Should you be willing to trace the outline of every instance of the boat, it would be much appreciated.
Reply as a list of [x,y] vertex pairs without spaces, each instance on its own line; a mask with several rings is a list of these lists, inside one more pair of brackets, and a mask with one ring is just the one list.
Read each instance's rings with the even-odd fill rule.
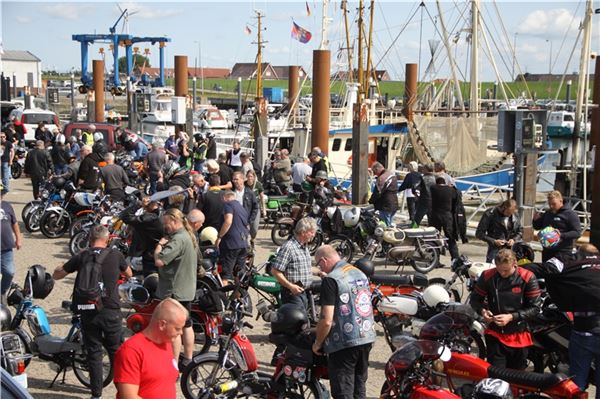
[[231,127],[227,115],[224,111],[220,111],[216,106],[206,104],[196,106],[196,110],[193,115],[194,127],[200,129],[227,129]]
[[[553,138],[557,138],[572,137],[575,126],[575,113],[573,112],[561,110],[562,111],[553,111],[549,113],[547,125],[547,136]],[[586,130],[589,135],[591,131],[591,126],[590,122],[587,122],[585,132]],[[585,133],[582,129],[579,133],[579,137],[583,137]]]
[[143,89],[142,93],[146,93],[150,95],[149,112],[140,112],[141,126],[141,130],[146,137],[161,137],[165,139],[170,135],[175,133],[175,126],[172,121],[172,98],[175,93],[173,88],[169,87],[150,87]]

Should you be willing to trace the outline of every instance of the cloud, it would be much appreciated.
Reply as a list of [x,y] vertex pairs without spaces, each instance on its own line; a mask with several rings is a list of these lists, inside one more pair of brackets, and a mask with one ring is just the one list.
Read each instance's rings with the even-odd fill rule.
[[73,20],[77,20],[86,16],[93,14],[94,8],[93,6],[76,5],[72,3],[66,4],[60,4],[60,3],[42,7],[42,12],[50,16],[55,17],[60,19]]
[[535,36],[552,37],[562,37],[568,29],[572,35],[576,34],[576,29],[579,25],[580,21],[579,17],[574,17],[572,13],[566,9],[552,9],[550,10],[536,10],[527,15],[517,28],[518,32]]
[[17,15],[16,20],[19,24],[28,24],[32,22],[32,20],[30,17],[24,16],[18,16]]
[[[156,4],[156,6],[145,6],[138,3],[118,3],[122,10],[128,9],[129,19],[149,19],[166,18],[182,14],[183,11],[180,9],[166,9],[159,4]],[[119,16],[121,12],[117,10]]]

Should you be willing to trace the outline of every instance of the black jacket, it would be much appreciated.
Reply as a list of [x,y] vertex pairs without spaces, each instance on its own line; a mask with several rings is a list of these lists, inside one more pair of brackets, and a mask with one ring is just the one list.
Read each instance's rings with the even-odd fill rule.
[[375,209],[378,210],[392,213],[397,211],[398,207],[398,180],[394,172],[385,172],[377,177],[371,198],[370,198],[369,203],[373,204]]
[[511,313],[514,319],[504,327],[500,327],[494,323],[489,324],[490,329],[507,334],[526,331],[526,320],[533,318],[539,313],[541,304],[540,291],[537,280],[532,272],[517,266],[517,271],[507,278],[502,278],[495,268],[484,271],[479,278],[471,295],[470,304],[479,315],[485,307],[495,315]]
[[214,138],[213,138],[208,141],[207,147],[206,158],[207,159],[217,159],[217,144]]
[[52,159],[54,165],[64,165],[68,164],[68,161],[70,154],[67,148],[63,145],[62,146],[57,144],[55,144],[50,152]]
[[533,228],[539,230],[549,226],[552,226],[560,231],[560,240],[556,246],[543,249],[544,261],[561,252],[569,252],[573,249],[575,242],[582,234],[582,229],[579,218],[575,212],[571,209],[563,206],[556,214],[550,211],[544,212],[540,218],[534,220],[532,224]]
[[205,216],[204,228],[210,226],[216,228],[219,232],[222,224],[223,214],[223,209],[222,190],[213,191],[215,190],[210,190],[204,194],[202,206],[202,211]]
[[103,159],[99,154],[95,153],[91,153],[84,158],[81,162],[80,167],[78,173],[78,180],[83,180],[81,188],[88,190],[95,190],[100,188],[101,181],[101,177],[99,165],[99,162],[103,161]]
[[462,200],[462,195],[461,191],[454,186],[451,187],[456,191],[457,195],[456,202],[455,200],[453,211],[454,228],[457,234],[460,238],[463,243],[468,243],[467,230],[467,220],[464,206]]
[[[510,217],[506,217],[500,212],[498,208],[494,208],[484,213],[478,225],[476,232],[476,237],[491,246],[493,246],[495,240],[509,240],[511,239],[517,241],[521,239],[523,230],[518,215],[514,214]],[[507,225],[503,224],[506,218]]]
[[243,206],[249,215],[248,224],[252,224],[257,215],[259,210],[259,206],[256,194],[255,194],[251,188],[244,186],[243,202]]
[[138,216],[134,215],[138,207],[132,206],[123,211],[121,218],[126,224],[133,227],[133,235],[132,244],[129,250],[128,256],[141,256],[146,260],[154,260],[154,251],[156,246],[165,233],[158,213],[151,213],[145,212]]
[[48,151],[44,149],[35,148],[28,153],[26,159],[24,168],[24,172],[28,175],[36,177],[44,178],[48,176],[49,172],[54,172],[53,163],[50,155]]

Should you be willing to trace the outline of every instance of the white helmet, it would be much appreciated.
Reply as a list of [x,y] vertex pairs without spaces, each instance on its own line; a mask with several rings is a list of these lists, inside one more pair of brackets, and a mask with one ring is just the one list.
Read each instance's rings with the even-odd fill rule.
[[94,142],[102,141],[104,138],[103,134],[100,132],[95,132],[93,136]]
[[206,242],[210,242],[213,246],[214,245],[218,237],[218,232],[215,227],[211,227],[210,226],[203,229],[199,237],[199,243],[201,244]]
[[334,218],[333,217],[338,208],[334,206],[330,206],[332,207],[328,207],[326,212],[327,214],[327,216],[330,220]]
[[428,307],[435,307],[441,303],[446,303],[450,302],[450,297],[447,291],[440,285],[435,284],[429,286],[424,290],[423,294],[423,298]]
[[65,137],[64,135],[59,133],[60,134],[57,134],[55,138],[55,142],[58,144],[65,144]]
[[353,207],[345,212],[343,218],[345,227],[353,227],[357,225],[359,221],[360,217],[360,208],[356,207]]

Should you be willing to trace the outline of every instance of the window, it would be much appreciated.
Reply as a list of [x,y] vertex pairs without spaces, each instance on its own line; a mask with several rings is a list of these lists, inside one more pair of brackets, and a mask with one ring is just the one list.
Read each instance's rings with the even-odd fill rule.
[[344,150],[347,151],[351,151],[352,149],[352,138],[348,138],[346,141]]
[[574,121],[574,117],[573,116],[569,114],[565,114],[564,117],[564,121],[566,122],[570,122]]
[[395,137],[393,142],[392,149],[393,151],[394,149],[394,151],[398,149],[400,143],[400,139],[399,137]]
[[333,141],[332,147],[332,151],[339,151],[341,144],[342,139],[338,138],[335,138]]

